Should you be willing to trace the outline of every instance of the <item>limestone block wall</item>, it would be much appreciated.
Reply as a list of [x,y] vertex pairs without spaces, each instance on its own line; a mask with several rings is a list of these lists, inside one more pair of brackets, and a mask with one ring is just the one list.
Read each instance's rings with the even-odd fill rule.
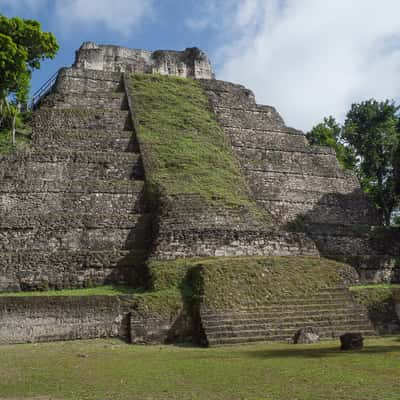
[[285,126],[284,122],[274,108],[256,104],[252,93],[242,86],[220,81],[201,80],[202,85],[207,92],[212,106],[220,123],[229,137],[254,195],[258,202],[276,217],[276,222],[282,225],[295,220],[299,216],[305,217],[311,222],[342,224],[374,224],[377,220],[363,193],[355,176],[343,171],[340,167],[332,149],[308,145],[305,136],[300,132]]
[[[185,169],[185,163],[196,162],[203,176],[207,176],[208,171],[213,168],[222,172],[226,165],[221,166],[216,160],[205,168],[198,160],[191,158],[190,152],[184,147],[179,149],[188,159],[171,160],[171,170],[163,170],[163,176],[167,182],[171,179],[177,179],[183,189],[170,192],[162,186],[163,182],[157,183],[160,193],[154,194],[155,214],[151,255],[160,259],[169,259],[204,256],[277,255],[319,255],[315,245],[304,233],[294,233],[280,230],[272,225],[268,215],[259,208],[248,193],[248,189],[223,131],[222,132],[216,123],[214,132],[218,132],[221,147],[215,147],[230,161],[235,165],[235,182],[240,182],[233,188],[224,190],[238,192],[247,197],[245,202],[226,201],[226,193],[214,195],[214,201],[210,201],[201,191],[201,185],[191,185],[189,191],[185,180],[173,171],[180,164]],[[143,89],[130,84],[130,75],[124,74],[124,82],[128,96],[128,104],[131,109],[143,161],[145,175],[152,176],[157,169],[157,151],[161,152],[154,143],[168,144],[171,137],[178,134],[182,142],[199,140],[196,146],[210,148],[207,128],[197,128],[199,139],[190,137],[190,133],[185,132],[185,117],[179,108],[178,113],[181,120],[170,128],[170,121],[165,121],[164,136],[152,141],[140,133],[141,129],[153,129],[146,126],[147,113],[155,112],[145,106],[140,107],[140,96],[136,93]],[[193,106],[190,97],[185,97],[191,89],[198,97],[204,96],[202,88],[195,84],[196,89],[186,88],[181,80],[171,81],[180,86],[182,91],[174,94],[183,102],[187,102],[193,114],[197,114],[199,105]],[[157,82],[161,80],[165,86],[170,82],[163,78],[151,79],[138,78],[144,80],[143,85],[153,85],[151,93],[157,93]],[[202,118],[214,118],[208,107],[207,97],[203,97],[205,106],[202,110]],[[166,114],[166,106],[157,105],[160,118]],[[276,118],[269,107],[263,107],[266,115]],[[192,179],[195,183],[199,176],[194,175]],[[188,132],[194,129],[189,123]],[[167,90],[163,85],[158,88]],[[202,141],[201,135],[206,139]],[[214,155],[210,154],[210,160]]]
[[205,53],[197,48],[188,48],[183,51],[161,50],[151,51],[126,48],[117,46],[103,45],[98,45],[92,42],[85,42],[76,53],[76,58],[73,66],[80,69],[137,73],[158,73],[164,75],[172,75],[191,78],[197,78],[212,79],[214,76],[212,67]]
[[283,232],[256,230],[247,231],[228,229],[182,229],[165,231],[161,231],[157,236],[153,245],[155,250],[154,255],[158,258],[167,259],[214,256],[219,257],[248,256],[280,256],[300,255],[316,256],[320,255],[313,241],[308,238],[306,234],[300,233]]
[[119,73],[62,69],[59,74],[53,92],[43,99],[33,114],[33,141],[30,150],[0,158],[0,291],[39,290],[54,288],[58,289],[90,286],[113,282],[120,283],[143,284],[143,264],[151,239],[151,218],[144,194],[144,179],[142,163]]
[[104,337],[121,337],[127,339],[129,335],[129,316],[127,310],[132,300],[130,296],[87,296],[65,297],[60,296],[56,297],[0,297],[0,344],[6,344],[51,341],[78,339],[88,339]]
[[220,81],[201,80],[201,84],[208,95],[211,106],[229,138],[254,197],[260,205],[274,217],[277,225],[285,229],[305,232],[315,243],[321,254],[350,262],[357,268],[361,280],[370,281],[398,281],[400,277],[396,259],[400,254],[400,249],[395,244],[398,234],[392,231],[387,233],[387,237],[377,248],[375,236],[369,232],[369,226],[380,225],[380,218],[361,189],[357,178],[351,173],[341,169],[332,149],[309,145],[303,133],[287,127],[277,112],[271,107],[256,104],[253,94],[242,86]]

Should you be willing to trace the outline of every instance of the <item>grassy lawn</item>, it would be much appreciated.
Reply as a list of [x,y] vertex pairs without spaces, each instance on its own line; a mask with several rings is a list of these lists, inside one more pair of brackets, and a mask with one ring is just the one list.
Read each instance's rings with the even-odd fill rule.
[[188,399],[233,400],[237,399],[312,400],[346,399],[359,400],[398,400],[400,396],[400,337],[366,340],[364,351],[358,352],[341,352],[338,348],[338,342],[326,342],[314,345],[261,344],[244,346],[216,348],[212,349],[168,346],[132,346],[116,340],[102,340],[4,346],[0,347],[0,398],[26,398],[40,396],[48,396],[53,399],[141,399]]

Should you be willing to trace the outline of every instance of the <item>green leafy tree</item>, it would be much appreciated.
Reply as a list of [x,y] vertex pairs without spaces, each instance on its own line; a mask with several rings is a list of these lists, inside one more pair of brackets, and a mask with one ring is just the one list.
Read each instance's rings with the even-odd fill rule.
[[386,225],[390,224],[392,212],[399,205],[399,185],[398,176],[400,144],[399,123],[399,107],[393,102],[388,100],[381,102],[371,99],[352,106],[346,117],[342,137],[355,152],[358,158],[357,171],[364,191],[370,194],[376,205],[382,211],[383,221]]
[[15,144],[15,130],[16,124],[19,114],[19,105],[27,102],[29,90],[29,85],[32,71],[40,68],[41,61],[47,58],[53,58],[57,52],[59,47],[55,37],[52,33],[42,31],[40,23],[34,20],[22,19],[18,17],[10,18],[0,15],[0,129],[11,129],[13,136],[13,144]]
[[355,169],[356,161],[356,157],[354,151],[349,147],[342,143],[341,134],[342,128],[331,115],[327,118],[324,118],[323,122],[313,127],[306,135],[308,140],[311,145],[327,146],[331,147],[335,150],[337,158],[342,167],[346,169]]

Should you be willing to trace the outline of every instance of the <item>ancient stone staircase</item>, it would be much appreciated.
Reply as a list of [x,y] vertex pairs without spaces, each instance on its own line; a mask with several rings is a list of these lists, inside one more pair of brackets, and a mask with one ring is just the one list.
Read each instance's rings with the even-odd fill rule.
[[0,201],[2,205],[0,224],[0,290],[31,290],[51,288],[80,287],[115,282],[133,283],[139,274],[134,270],[140,267],[149,245],[150,217],[142,194],[144,182],[143,168],[121,79],[121,73],[108,74],[69,70],[66,76],[61,72],[53,93],[44,98],[33,116],[33,142],[31,151],[16,154],[0,161]]
[[371,336],[376,334],[367,315],[367,310],[355,302],[349,290],[344,287],[338,286],[320,290],[312,296],[293,297],[280,300],[276,302],[243,303],[242,307],[236,310],[201,310],[201,319],[206,338],[207,344],[211,346],[218,345],[265,341],[292,341],[295,334],[300,328],[311,326],[317,329],[321,339],[329,339],[336,338],[345,332],[354,331],[360,332],[365,336]]

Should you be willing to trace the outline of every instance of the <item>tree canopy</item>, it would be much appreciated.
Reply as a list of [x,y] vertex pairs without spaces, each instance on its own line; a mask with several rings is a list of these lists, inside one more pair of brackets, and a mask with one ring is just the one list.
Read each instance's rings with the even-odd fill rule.
[[392,101],[378,101],[371,99],[360,103],[352,104],[342,127],[331,117],[325,118],[323,122],[315,126],[307,135],[311,144],[326,145],[334,148],[339,161],[343,167],[351,169],[356,173],[360,180],[361,185],[364,191],[369,194],[382,215],[382,221],[386,226],[390,224],[392,213],[400,204],[400,122],[399,107]]
[[40,68],[41,61],[47,58],[54,58],[58,50],[59,46],[54,35],[49,32],[43,32],[38,21],[16,17],[10,18],[0,15],[0,99],[6,99],[10,96],[14,96],[18,102],[25,102],[28,96],[30,79],[32,71]]
[[393,209],[397,206],[399,199],[399,194],[396,187],[396,167],[399,150],[400,141],[398,105],[388,100],[381,102],[374,100],[368,100],[358,104],[353,104],[346,118],[343,130],[343,138],[355,151],[359,157],[358,172],[364,191],[370,193],[376,204],[382,212],[385,224],[389,224]]
[[339,162],[344,169],[354,169],[356,162],[356,156],[353,150],[348,146],[344,145],[341,141],[341,134],[342,128],[331,115],[312,128],[312,130],[306,134],[308,140],[311,145],[328,146],[334,148]]

